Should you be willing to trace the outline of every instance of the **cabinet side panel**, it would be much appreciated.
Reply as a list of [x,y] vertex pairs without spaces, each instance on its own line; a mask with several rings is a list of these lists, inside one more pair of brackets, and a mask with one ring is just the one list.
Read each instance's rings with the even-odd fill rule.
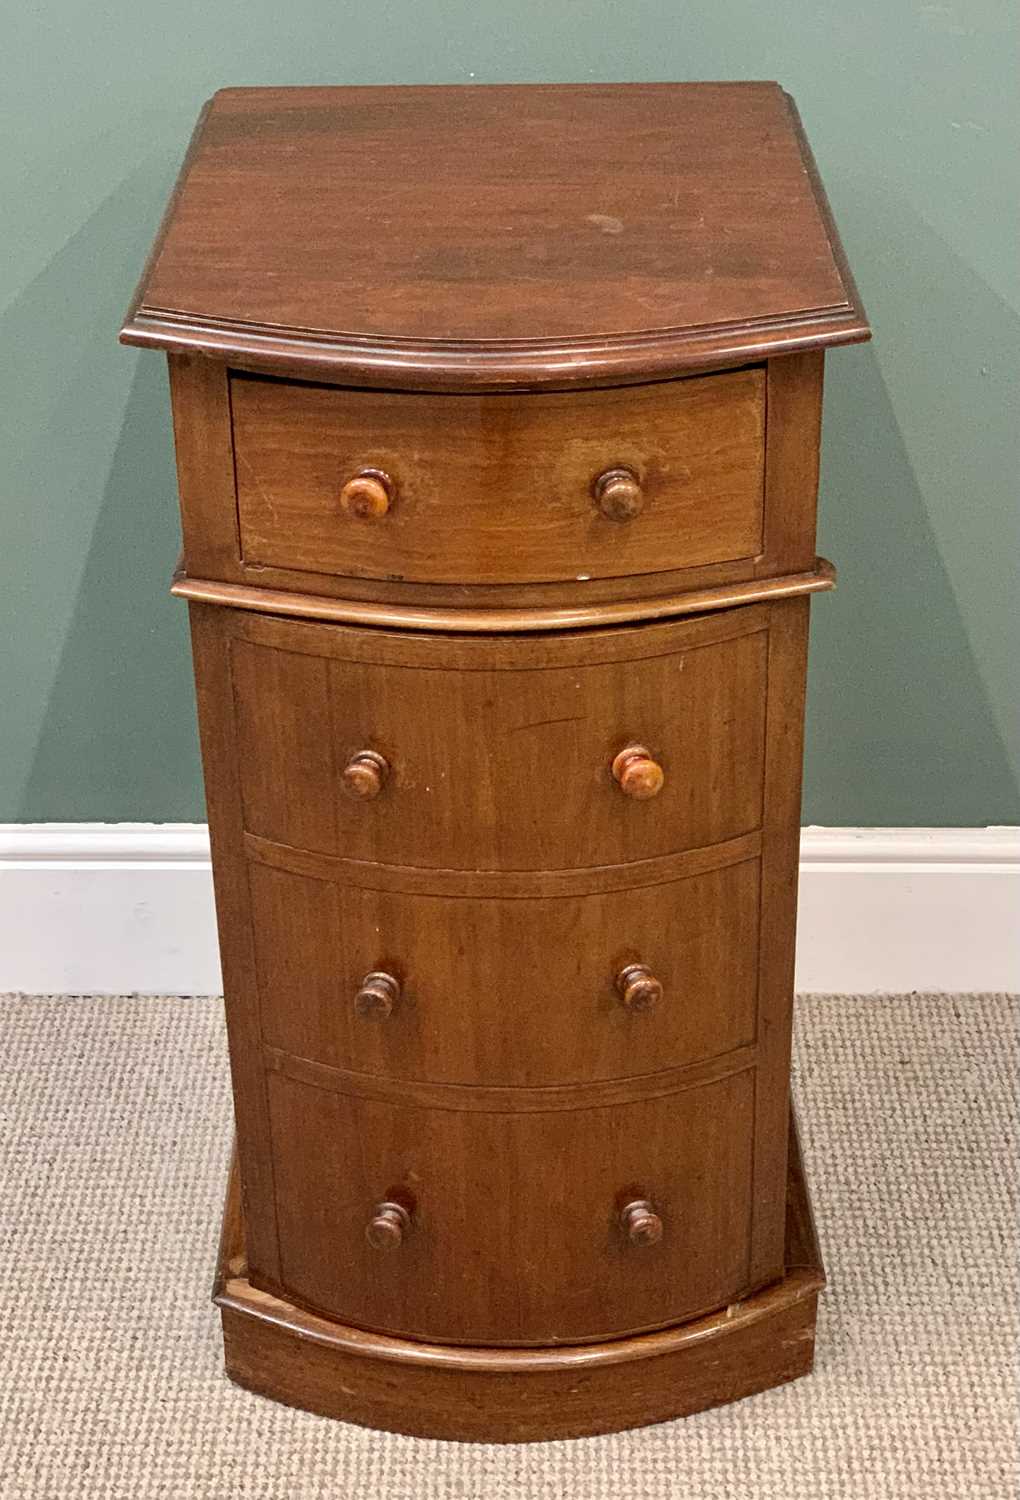
[[755,1165],[750,1277],[752,1286],[782,1275],[787,1167],[790,1062],[799,852],[799,828],[805,679],[809,599],[798,598],[773,605],[769,635],[768,686],[760,926],[758,1024],[758,1064],[755,1115]]
[[228,377],[224,364],[192,355],[169,355],[168,360],[186,570],[193,576],[236,582],[242,579],[237,523],[237,510]]
[[238,756],[229,663],[228,611],[197,604],[189,605],[200,734],[210,836],[237,1136],[237,1145],[249,1263],[252,1275],[279,1281],[279,1260],[267,1104],[261,1059],[259,1013],[247,867],[243,852],[243,825]]
[[755,570],[758,576],[770,576],[809,569],[815,565],[817,499],[824,354],[817,350],[770,360],[767,369],[766,406],[765,529],[763,555]]

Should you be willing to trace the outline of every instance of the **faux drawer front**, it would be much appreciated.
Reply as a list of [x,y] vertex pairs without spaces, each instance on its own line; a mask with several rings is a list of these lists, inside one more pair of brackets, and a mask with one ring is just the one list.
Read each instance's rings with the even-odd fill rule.
[[[266,840],[361,861],[466,870],[530,870],[620,864],[723,841],[758,827],[761,813],[768,638],[765,612],[750,609],[690,622],[527,644],[411,642],[412,666],[395,665],[403,650],[396,638],[342,627],[240,620],[231,655],[246,829]],[[613,774],[627,746],[642,745],[634,784]],[[660,779],[643,781],[643,767]]]
[[758,938],[759,860],[748,859],[721,869],[651,887],[566,899],[452,899],[364,889],[252,864],[249,871],[264,1041],[285,1052],[338,1068],[398,1079],[499,1086],[544,1086],[648,1074],[716,1057],[754,1041]]
[[[761,552],[763,524],[765,371],[749,370],[638,387],[543,395],[435,396],[351,390],[235,375],[230,380],[242,560],[247,564],[359,577],[441,583],[520,583],[623,576],[753,558]],[[369,488],[343,489],[366,470]]]
[[667,1324],[724,1304],[746,1290],[750,1211],[753,1074],[747,1071],[675,1095],[604,1108],[502,1114],[410,1107],[334,1094],[271,1072],[268,1079],[283,1283],[296,1299],[355,1325],[432,1340],[480,1343],[544,1343],[598,1339]]

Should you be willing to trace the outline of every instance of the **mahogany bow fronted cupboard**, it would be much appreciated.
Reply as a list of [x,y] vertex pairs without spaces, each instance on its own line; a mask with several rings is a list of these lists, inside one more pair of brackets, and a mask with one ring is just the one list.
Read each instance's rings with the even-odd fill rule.
[[239,89],[218,93],[204,111],[122,338],[168,351],[183,521],[183,558],[173,586],[191,613],[237,1129],[217,1284],[229,1375],[246,1387],[314,1411],[408,1433],[494,1441],[584,1435],[668,1418],[747,1395],[808,1371],[822,1272],[788,1100],[806,635],[810,594],[832,587],[833,571],[814,551],[823,351],[869,335],[795,111],[777,84],[751,84]]

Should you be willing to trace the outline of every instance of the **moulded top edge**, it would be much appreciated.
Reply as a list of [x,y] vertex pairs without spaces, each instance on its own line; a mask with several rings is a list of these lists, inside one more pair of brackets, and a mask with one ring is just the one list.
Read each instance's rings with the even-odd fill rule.
[[795,107],[777,83],[388,88],[235,89],[216,94],[203,112],[121,337],[131,343],[247,361],[282,374],[315,369],[339,380],[422,388],[501,388],[636,380],[864,339],[870,334]]
[[641,382],[748,363],[771,357],[867,341],[872,334],[861,309],[847,305],[794,319],[775,320],[737,329],[685,329],[586,343],[477,344],[388,340],[192,319],[176,314],[139,308],[128,316],[119,335],[124,344],[176,353],[201,355],[247,369],[296,378],[306,375],[348,384],[408,390],[522,390],[545,386],[568,387]]

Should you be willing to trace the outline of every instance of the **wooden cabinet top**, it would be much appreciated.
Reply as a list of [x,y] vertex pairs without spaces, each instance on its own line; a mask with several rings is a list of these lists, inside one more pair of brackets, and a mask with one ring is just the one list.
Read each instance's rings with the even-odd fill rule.
[[775,82],[501,86],[256,88],[223,90],[206,106],[122,335],[125,342],[177,350],[194,349],[270,372],[400,388],[493,389],[637,380],[867,338],[869,333],[793,103]]

